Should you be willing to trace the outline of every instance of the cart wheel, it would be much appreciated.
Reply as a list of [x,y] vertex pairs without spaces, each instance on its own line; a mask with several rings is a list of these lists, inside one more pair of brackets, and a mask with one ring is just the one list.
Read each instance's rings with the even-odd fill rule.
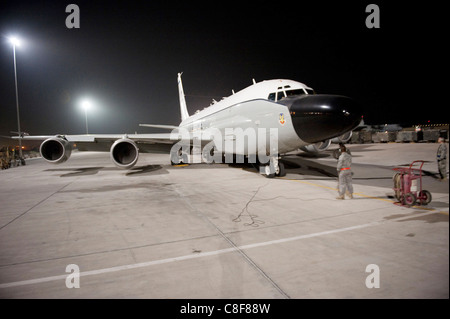
[[405,205],[412,206],[416,203],[416,197],[415,195],[411,193],[408,193],[404,195],[403,201]]
[[426,205],[430,203],[432,199],[432,196],[430,192],[426,190],[421,190],[423,191],[419,192],[419,198],[421,202],[422,205]]

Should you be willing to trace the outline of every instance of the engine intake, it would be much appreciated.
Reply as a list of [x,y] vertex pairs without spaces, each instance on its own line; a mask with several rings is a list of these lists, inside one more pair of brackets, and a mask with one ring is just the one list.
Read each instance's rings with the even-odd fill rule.
[[135,165],[138,160],[139,154],[139,149],[135,142],[127,138],[123,138],[115,141],[111,148],[110,152],[111,158],[114,164],[120,168],[127,169],[131,168]]
[[311,153],[318,153],[327,150],[331,143],[331,140],[326,140],[321,142],[320,142],[301,147],[301,150]]
[[66,140],[63,136],[55,136],[44,141],[40,146],[40,153],[43,158],[47,161],[51,163],[58,164],[65,162],[71,155],[72,147],[71,143]]

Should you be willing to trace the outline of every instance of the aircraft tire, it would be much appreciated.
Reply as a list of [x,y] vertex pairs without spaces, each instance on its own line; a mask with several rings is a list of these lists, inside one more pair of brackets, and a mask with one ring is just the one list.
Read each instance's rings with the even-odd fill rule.
[[283,163],[279,162],[279,166],[278,173],[277,172],[276,176],[281,177],[287,176],[286,175],[286,173],[285,168]]
[[189,155],[186,153],[180,153],[182,154],[175,153],[171,153],[170,156],[170,161],[172,166],[177,165],[185,164],[189,164]]
[[268,178],[274,178],[275,176],[275,172],[273,173],[271,173],[272,169],[271,169],[270,165],[266,165],[264,166],[265,172],[265,177]]

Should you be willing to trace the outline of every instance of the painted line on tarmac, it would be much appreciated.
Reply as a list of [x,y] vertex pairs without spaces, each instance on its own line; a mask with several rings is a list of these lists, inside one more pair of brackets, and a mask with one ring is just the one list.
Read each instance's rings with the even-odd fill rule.
[[[239,246],[207,252],[199,253],[164,259],[139,263],[125,265],[89,271],[80,272],[80,279],[83,277],[93,275],[97,275],[122,271],[141,268],[194,259],[219,255],[232,252],[239,252],[239,250],[243,250],[290,242],[305,239],[323,236],[361,229],[375,226],[390,222],[400,221],[404,219],[408,219],[412,217],[408,215],[397,218],[388,220],[384,220],[358,225],[320,232],[275,240],[257,243]],[[67,274],[20,281],[0,284],[0,289],[43,283],[61,280],[64,280],[72,274]],[[435,212],[427,212],[423,216],[437,213]]]
[[[328,186],[318,184],[307,181],[287,178],[282,177],[281,179],[297,182],[322,188],[337,191],[339,189]],[[399,202],[392,200],[391,200],[387,198],[377,197],[376,197],[358,192],[354,192],[353,195],[354,195],[370,199],[373,199],[390,203],[395,204]],[[436,209],[434,208],[427,207],[414,205],[414,206],[409,207],[411,208],[423,210],[428,211],[436,211]],[[439,211],[439,213],[446,214],[445,212],[441,211]]]

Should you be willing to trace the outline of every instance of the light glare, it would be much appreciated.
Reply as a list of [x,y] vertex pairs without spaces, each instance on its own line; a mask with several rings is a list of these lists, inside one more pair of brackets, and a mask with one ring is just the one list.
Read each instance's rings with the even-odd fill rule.
[[86,111],[90,109],[92,106],[92,102],[89,100],[83,100],[81,103],[82,108]]
[[14,45],[15,46],[20,46],[21,44],[20,38],[19,40],[18,38],[13,36],[14,37],[10,37],[9,39],[10,43]]

